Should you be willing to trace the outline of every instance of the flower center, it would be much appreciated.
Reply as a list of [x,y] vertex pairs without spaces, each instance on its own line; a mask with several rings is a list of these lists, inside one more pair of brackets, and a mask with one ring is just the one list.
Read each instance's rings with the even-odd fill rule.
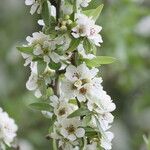
[[67,130],[69,134],[71,134],[75,132],[75,127],[72,125],[71,125],[65,129]]
[[86,90],[83,86],[80,90],[81,95],[82,94],[86,94],[87,90],[87,88]]
[[78,33],[79,32],[80,34],[84,33],[84,29],[83,26],[79,27]]
[[61,108],[58,113],[59,116],[61,116],[65,114],[66,112],[65,108]]
[[48,48],[44,48],[43,51],[43,52],[46,56],[49,52],[49,49]]

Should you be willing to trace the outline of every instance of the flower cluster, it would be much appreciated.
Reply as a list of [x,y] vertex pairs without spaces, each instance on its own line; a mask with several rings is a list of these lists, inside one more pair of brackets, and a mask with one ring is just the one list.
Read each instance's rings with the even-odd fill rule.
[[17,128],[18,128],[13,119],[9,117],[7,113],[6,112],[2,112],[4,111],[0,108],[0,150],[5,150],[5,144],[10,147],[12,143],[13,142],[15,137],[16,137]]
[[34,103],[33,106],[39,106],[36,108],[42,108],[42,113],[51,120],[50,127],[48,135],[49,139],[53,139],[53,141],[55,148],[66,150],[77,150],[81,149],[88,150],[96,150],[102,147],[107,150],[112,148],[111,142],[113,138],[113,133],[109,131],[114,118],[111,112],[115,110],[115,105],[108,94],[104,90],[102,84],[102,78],[98,75],[100,71],[96,68],[102,64],[106,64],[112,61],[110,57],[100,56],[96,56],[96,47],[100,45],[103,41],[100,32],[103,28],[95,23],[104,5],[101,5],[95,9],[87,10],[82,11],[82,7],[86,7],[90,4],[91,0],[78,0],[74,1],[62,0],[58,0],[55,4],[53,1],[31,0],[26,0],[26,5],[31,5],[31,14],[36,13],[41,13],[42,19],[37,22],[42,26],[42,31],[36,32],[26,38],[28,44],[18,48],[25,60],[25,66],[30,65],[31,74],[26,84],[27,89],[34,92],[36,97],[43,100],[39,103]]

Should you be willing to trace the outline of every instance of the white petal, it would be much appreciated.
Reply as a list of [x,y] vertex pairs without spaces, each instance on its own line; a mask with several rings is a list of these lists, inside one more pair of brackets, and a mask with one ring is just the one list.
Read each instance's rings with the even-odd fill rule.
[[34,94],[37,98],[40,98],[42,95],[40,90],[38,89],[37,89]]
[[114,136],[113,133],[109,132],[104,133],[106,134],[106,138],[102,137],[101,142],[101,146],[107,150],[109,150],[113,147],[112,146],[111,142]]
[[31,5],[36,1],[34,0],[25,0],[25,4],[27,5]]
[[79,93],[77,96],[77,99],[81,102],[85,102],[86,101],[86,97],[84,95]]
[[85,133],[85,130],[82,128],[78,128],[76,131],[76,136],[79,138],[83,137]]
[[74,38],[79,38],[80,37],[79,34],[75,33],[70,33],[72,34]]
[[43,57],[45,62],[48,63],[50,62],[50,58],[46,55],[43,56],[45,57]]
[[67,138],[72,141],[76,140],[76,136],[73,134],[70,135],[69,134]]
[[36,80],[37,78],[33,75],[31,73],[31,77],[30,75],[29,79],[26,84],[26,88],[29,90],[31,90],[31,91],[36,89],[38,85],[37,86]]
[[97,68],[93,68],[90,70],[90,74],[91,78],[94,78],[97,74],[99,70]]
[[39,5],[38,3],[34,3],[31,7],[30,13],[33,15],[36,11]]
[[37,62],[31,62],[30,67],[31,70],[34,75],[34,79],[37,80]]
[[63,127],[60,132],[64,137],[67,137],[68,135],[67,129],[66,131]]
[[66,75],[66,78],[72,82],[75,82],[77,80],[78,80],[79,73],[78,75],[77,68],[75,66],[71,65],[69,65],[66,70],[65,77]]
[[63,95],[67,98],[74,98],[74,90],[72,88],[73,84],[67,80],[66,80],[62,82],[61,85],[61,93],[63,93]]
[[38,56],[39,55],[43,53],[43,52],[40,45],[37,45],[33,51],[33,54]]
[[38,19],[38,23],[40,26],[44,26],[45,24],[43,20],[41,18],[39,21]]
[[51,6],[51,10],[50,8],[51,12],[51,16],[56,17],[56,9],[52,4]]
[[56,63],[60,62],[60,57],[57,53],[53,52],[50,54],[51,59]]

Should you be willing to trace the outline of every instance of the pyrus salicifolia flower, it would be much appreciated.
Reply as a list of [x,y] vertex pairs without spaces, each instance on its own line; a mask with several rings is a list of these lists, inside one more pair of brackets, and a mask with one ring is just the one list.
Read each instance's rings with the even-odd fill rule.
[[[13,119],[9,117],[9,115],[0,108],[0,146],[2,143],[2,145],[5,144],[9,146],[11,146],[12,142],[13,142],[15,137],[16,137],[16,133],[18,128]],[[1,150],[1,145],[0,147]]]
[[58,120],[63,120],[61,119],[68,118],[66,117],[78,108],[73,107],[73,105],[69,104],[68,99],[66,99],[66,98],[62,96],[59,98],[55,95],[54,95],[50,97],[51,102],[51,106],[55,107],[54,108],[54,113],[57,117]]
[[36,32],[32,34],[32,36],[33,37],[29,36],[25,39],[28,41],[28,46],[34,47],[33,48],[33,54],[36,56],[43,57],[44,61],[48,63],[50,62],[50,58],[51,59],[56,63],[58,63],[60,61],[60,57],[57,53],[56,54],[54,50],[56,49],[56,44],[57,44],[55,40],[51,39],[49,35],[46,35],[42,32]]
[[111,132],[107,131],[106,133],[105,131],[105,136],[106,137],[102,136],[101,141],[101,146],[106,150],[110,150],[112,147],[112,143],[111,142],[114,137],[114,134]]
[[94,96],[99,96],[99,94],[102,90],[102,86],[101,85],[102,79],[97,77],[96,76],[98,72],[98,69],[94,68],[93,68],[90,70],[84,63],[76,67],[72,65],[71,65],[67,67],[65,75],[66,79],[62,82],[62,89],[61,87],[62,92],[66,97],[71,98],[77,97],[80,102],[83,101],[84,101],[85,103],[86,99],[90,99]]
[[102,27],[95,24],[95,21],[88,17],[82,14],[76,14],[77,21],[76,19],[77,26],[72,29],[72,35],[76,38],[82,37],[86,37],[94,43],[95,45],[100,46],[100,43],[104,42],[102,40],[102,39],[101,35],[99,33],[102,29]]
[[80,138],[84,136],[85,132],[85,130],[79,126],[81,126],[81,120],[77,117],[78,118],[65,119],[61,121],[61,125],[60,132],[65,138],[71,141],[73,141],[77,139],[78,138]]

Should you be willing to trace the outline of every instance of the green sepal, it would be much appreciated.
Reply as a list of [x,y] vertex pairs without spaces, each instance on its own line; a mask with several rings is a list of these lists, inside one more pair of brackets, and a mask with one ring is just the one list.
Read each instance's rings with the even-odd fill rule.
[[33,47],[24,47],[26,46],[22,47],[18,46],[19,47],[16,47],[20,52],[28,54],[33,54]]

